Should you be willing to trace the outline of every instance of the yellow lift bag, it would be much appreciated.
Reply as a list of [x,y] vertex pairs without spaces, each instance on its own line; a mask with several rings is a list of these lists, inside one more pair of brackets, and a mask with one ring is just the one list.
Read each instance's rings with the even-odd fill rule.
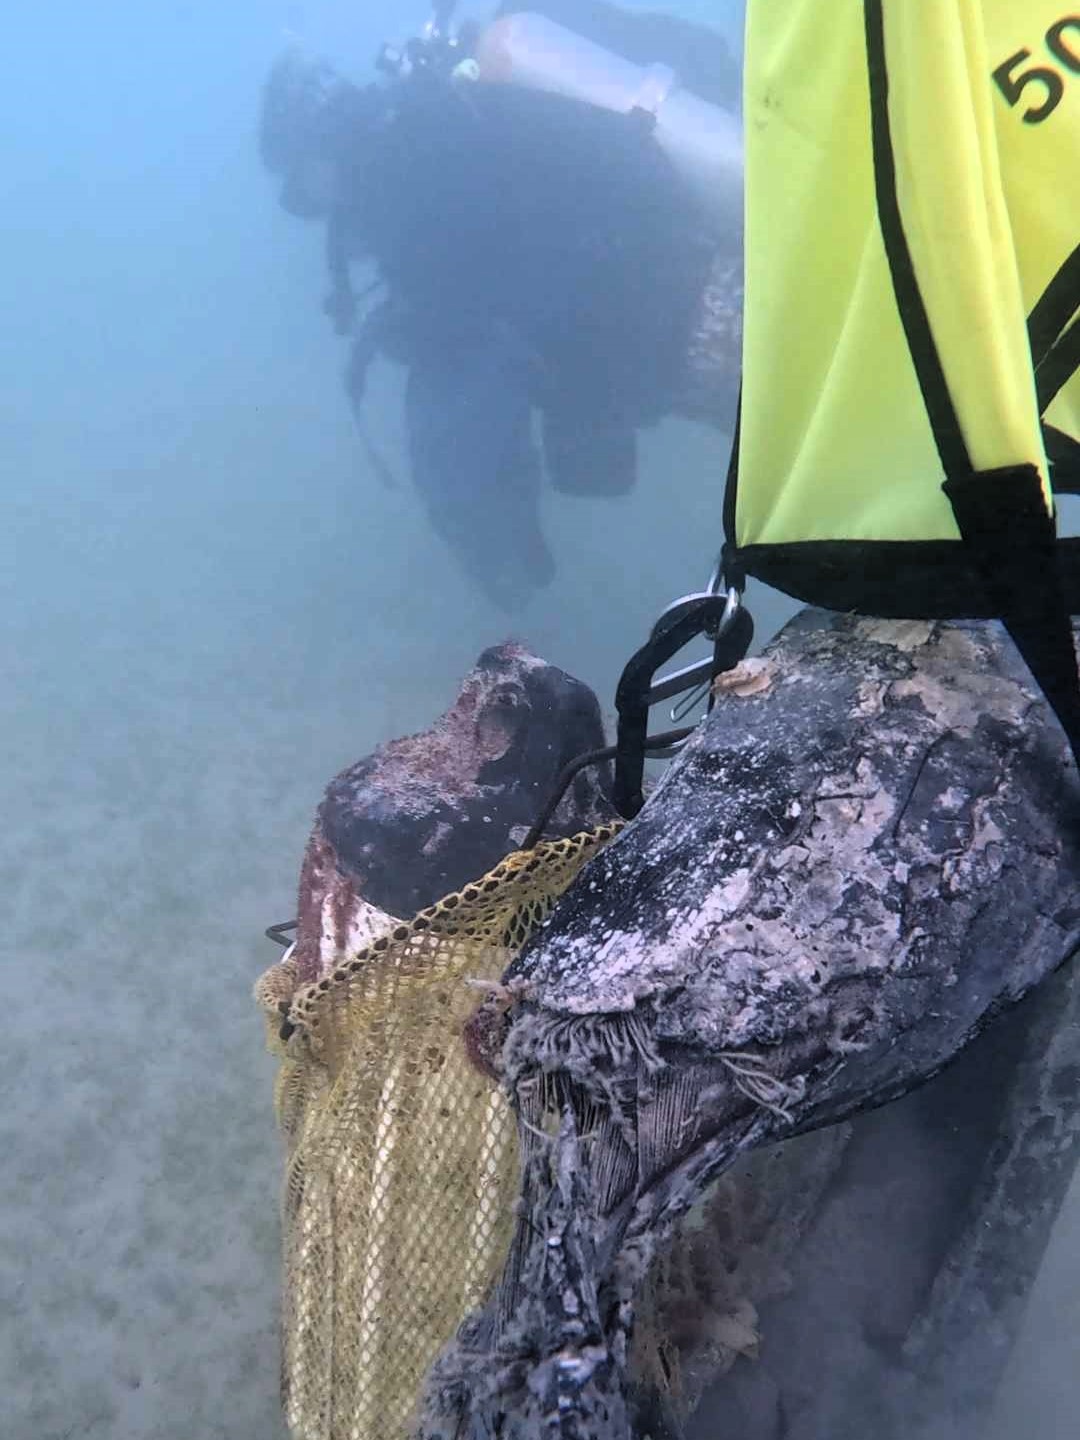
[[725,574],[737,586],[749,573],[807,602],[888,617],[1002,617],[1073,740],[1080,747],[1080,693],[1068,614],[1080,610],[1080,541],[1055,537],[1053,492],[1080,490],[1080,15],[1051,0],[749,0],[744,95],[746,156],[746,280],[742,403],[725,504]]

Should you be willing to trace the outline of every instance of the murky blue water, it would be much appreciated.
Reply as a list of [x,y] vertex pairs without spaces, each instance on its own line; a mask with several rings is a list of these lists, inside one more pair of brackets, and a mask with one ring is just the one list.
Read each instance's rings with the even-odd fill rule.
[[[7,1097],[0,1113],[0,1294],[5,1312],[0,1433],[12,1440],[123,1437],[267,1440],[276,1433],[277,1143],[251,983],[272,957],[261,928],[292,913],[298,860],[325,780],[380,740],[425,724],[446,704],[480,648],[512,632],[610,697],[619,668],[664,602],[706,579],[717,541],[726,438],[672,422],[647,436],[638,490],[618,504],[549,499],[545,511],[562,581],[510,623],[468,587],[433,536],[409,488],[384,489],[366,468],[338,385],[342,353],[322,314],[321,234],[283,215],[254,151],[258,88],[290,27],[361,76],[380,41],[410,31],[425,15],[417,6],[119,1],[98,7],[60,0],[6,15],[0,182],[0,598],[1,872],[4,880]],[[1078,1401],[1067,1342],[1080,1317],[1076,1239],[1063,1230],[1016,1373],[1010,1417],[1045,1401],[1044,1440],[1065,1436],[1064,1400]],[[372,429],[392,459],[400,446],[400,379],[384,367],[372,376]],[[768,598],[755,606],[765,632],[787,609]],[[735,22],[703,2],[686,13]]]

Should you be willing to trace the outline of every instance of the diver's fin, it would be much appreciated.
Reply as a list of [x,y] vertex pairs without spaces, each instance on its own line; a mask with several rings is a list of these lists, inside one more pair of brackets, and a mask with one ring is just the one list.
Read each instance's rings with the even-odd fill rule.
[[440,352],[431,351],[411,365],[406,390],[406,425],[413,480],[435,530],[454,553],[461,566],[501,608],[515,608],[554,577],[554,562],[540,528],[539,497],[542,474],[532,439],[528,368],[518,349],[500,332],[488,332],[465,343],[450,345]]

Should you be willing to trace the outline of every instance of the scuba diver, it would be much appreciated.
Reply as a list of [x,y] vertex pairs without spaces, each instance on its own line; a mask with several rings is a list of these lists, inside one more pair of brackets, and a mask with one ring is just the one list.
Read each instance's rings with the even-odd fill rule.
[[[513,608],[554,579],[555,563],[541,528],[539,506],[544,474],[560,492],[598,496],[623,495],[635,485],[637,432],[674,412],[727,424],[737,378],[741,245],[741,134],[730,107],[737,102],[738,74],[722,38],[682,21],[626,14],[597,0],[552,0],[525,13],[505,4],[491,24],[451,27],[446,3],[417,40],[379,57],[380,81],[357,87],[322,62],[289,52],[274,68],[264,88],[260,129],[261,159],[282,181],[281,204],[290,214],[325,222],[330,292],[325,307],[338,333],[352,339],[344,384],[364,439],[364,380],[379,355],[406,368],[405,419],[411,475],[432,525],[473,581],[503,608]],[[702,353],[714,369],[718,332],[728,371],[726,388],[700,379]],[[701,94],[682,90],[663,61],[670,55],[688,71]],[[370,265],[377,281],[362,298],[353,289],[351,268]],[[717,328],[717,306],[707,298],[721,272],[730,301]]]

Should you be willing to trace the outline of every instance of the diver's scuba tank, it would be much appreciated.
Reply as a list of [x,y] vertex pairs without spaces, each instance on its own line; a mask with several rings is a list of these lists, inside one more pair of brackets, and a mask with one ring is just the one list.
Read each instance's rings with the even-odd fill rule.
[[662,65],[640,66],[600,47],[543,16],[527,12],[502,16],[482,30],[475,47],[476,77],[481,83],[508,84],[546,91],[622,113],[642,113],[651,118],[656,141],[716,220],[727,226],[741,223],[743,183],[742,130],[739,118],[681,88],[674,70]]
[[743,186],[742,129],[739,117],[681,88],[676,72],[666,65],[641,66],[590,41],[537,13],[523,12],[504,15],[474,33],[471,27],[451,28],[455,0],[439,0],[424,30],[401,47],[383,46],[376,67],[396,81],[418,74],[440,75],[455,82],[510,85],[549,92],[615,112],[645,116],[652,126],[655,140],[699,198],[707,214],[726,232],[741,226]]

